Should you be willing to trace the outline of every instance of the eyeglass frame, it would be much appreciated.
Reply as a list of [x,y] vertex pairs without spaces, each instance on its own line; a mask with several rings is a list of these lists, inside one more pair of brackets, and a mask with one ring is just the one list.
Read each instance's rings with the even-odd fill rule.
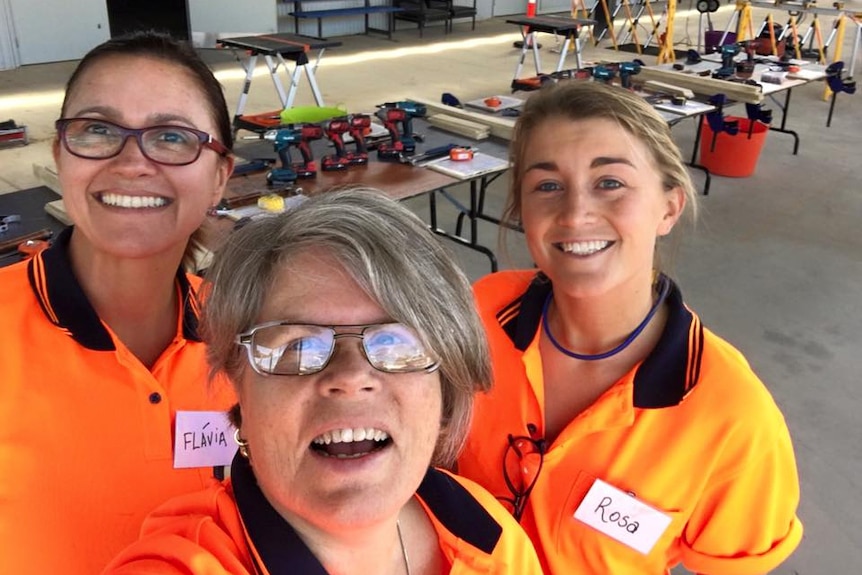
[[[149,126],[142,128],[129,128],[114,122],[100,118],[78,117],[57,118],[55,125],[59,139],[67,151],[74,156],[84,159],[97,160],[111,159],[121,154],[129,138],[134,137],[141,153],[150,161],[161,165],[174,166],[185,166],[196,162],[200,157],[202,150],[206,148],[213,150],[220,156],[227,156],[231,152],[224,144],[217,140],[209,133],[186,126],[163,124]],[[121,143],[114,154],[104,156],[89,156],[76,152],[71,149],[66,136],[68,125],[73,122],[85,120],[107,124],[119,130],[121,137]],[[166,162],[152,158],[145,149],[142,137],[144,133],[155,129],[181,129],[196,135],[199,145],[195,157],[188,162],[174,163]]]
[[[364,344],[365,331],[369,328],[390,325],[400,325],[407,328],[412,332],[416,332],[411,327],[399,322],[389,322],[369,324],[328,325],[305,323],[300,323],[282,320],[276,320],[254,325],[246,331],[236,335],[234,343],[246,349],[247,361],[255,373],[265,377],[275,376],[280,377],[308,376],[322,372],[329,364],[335,354],[338,338],[351,337],[360,339],[362,343],[360,347],[363,356],[370,366],[381,373],[397,374],[402,373],[417,373],[421,372],[432,373],[439,369],[440,365],[439,360],[435,360],[431,365],[421,368],[402,371],[390,371],[381,369],[375,366],[368,357]],[[253,337],[256,332],[264,328],[290,325],[326,328],[333,331],[333,343],[327,359],[320,368],[309,372],[293,374],[278,374],[262,371],[254,360],[253,351]],[[359,333],[337,333],[335,329],[359,329]]]
[[[503,477],[507,487],[513,497],[498,496],[497,499],[512,506],[512,514],[516,521],[520,522],[530,496],[537,482],[542,470],[547,445],[545,439],[524,435],[516,436],[510,433],[507,437],[507,445],[502,458]],[[506,462],[507,457],[510,450],[514,451],[520,463],[525,456],[515,444],[521,440],[529,442],[535,449],[539,456],[539,465],[534,476],[527,486],[523,489],[516,488],[508,473]],[[534,434],[537,430],[535,424],[528,424],[528,431]]]

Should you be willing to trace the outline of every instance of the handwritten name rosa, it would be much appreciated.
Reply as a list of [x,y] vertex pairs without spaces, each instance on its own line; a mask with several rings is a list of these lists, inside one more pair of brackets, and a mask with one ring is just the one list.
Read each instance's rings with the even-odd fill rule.
[[632,534],[636,533],[640,526],[639,522],[631,519],[629,515],[625,515],[622,513],[613,509],[613,498],[609,496],[604,496],[593,512],[600,518],[603,523],[609,524],[613,524]]

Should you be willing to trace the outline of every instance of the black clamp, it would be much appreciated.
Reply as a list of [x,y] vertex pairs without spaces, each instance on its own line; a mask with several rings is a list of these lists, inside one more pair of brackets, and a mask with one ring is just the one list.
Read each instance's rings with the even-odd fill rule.
[[0,215],[0,233],[4,233],[9,230],[9,225],[15,223],[20,223],[21,219],[20,215]]
[[843,77],[844,61],[838,61],[829,65],[825,70],[827,84],[832,93],[829,111],[826,126],[830,127],[836,99],[838,93],[843,92],[849,94],[854,94],[856,90],[856,82],[852,77]]
[[715,111],[710,112],[705,115],[712,134],[712,138],[710,148],[710,152],[714,152],[717,140],[718,134],[724,132],[731,136],[735,136],[739,131],[739,120],[725,120],[723,108],[728,102],[725,94],[717,94],[709,98],[709,103],[715,107]]

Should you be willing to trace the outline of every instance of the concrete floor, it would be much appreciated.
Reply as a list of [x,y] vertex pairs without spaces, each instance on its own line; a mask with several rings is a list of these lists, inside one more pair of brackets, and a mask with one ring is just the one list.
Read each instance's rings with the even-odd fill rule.
[[[839,97],[832,128],[825,128],[828,104],[822,100],[823,84],[817,83],[794,90],[789,126],[803,137],[798,157],[792,155],[792,139],[779,133],[770,133],[754,176],[742,179],[714,177],[710,196],[701,197],[702,217],[696,229],[682,235],[674,269],[688,301],[709,327],[742,350],[782,407],[794,439],[802,485],[801,516],[805,525],[805,539],[795,554],[775,572],[782,575],[858,572],[862,566],[862,499],[858,496],[862,485],[862,386],[859,382],[862,364],[862,197],[854,167],[858,167],[862,127],[862,95]],[[454,33],[445,37],[441,28],[430,28],[421,42],[414,30],[396,31],[394,43],[375,36],[340,38],[345,44],[326,53],[317,74],[326,104],[344,103],[349,111],[370,111],[378,103],[414,96],[437,99],[449,91],[464,101],[496,94],[506,94],[518,58],[511,42],[521,36],[503,18],[479,22],[474,33],[467,22],[456,24]],[[33,163],[50,165],[51,124],[58,115],[63,85],[74,65],[70,62],[25,67],[0,73],[0,121],[10,117],[29,127],[31,145],[0,150],[0,193],[42,185],[31,169]],[[212,51],[206,54],[222,81],[232,109],[237,100],[243,75],[229,53]],[[247,111],[259,112],[278,108],[278,99],[264,74],[254,81]],[[483,256],[448,243],[473,279],[488,272],[488,261]],[[697,40],[698,17],[680,11],[676,24],[677,41]],[[502,267],[530,265],[518,234],[510,234],[511,260],[502,259]],[[679,145],[690,153],[695,123],[687,120],[673,129]],[[632,56],[592,47],[586,50],[587,59],[628,59]],[[546,70],[558,57],[547,50],[555,44],[552,37],[541,38]],[[486,223],[479,229],[485,245],[496,246],[496,228]],[[503,203],[504,180],[492,187],[491,210]],[[296,104],[313,104],[305,78]],[[729,14],[725,6],[713,20],[722,28]],[[427,207],[423,198],[409,201],[421,215]],[[843,50],[849,56],[852,45],[852,27]],[[703,182],[700,173],[694,172],[695,182]]]

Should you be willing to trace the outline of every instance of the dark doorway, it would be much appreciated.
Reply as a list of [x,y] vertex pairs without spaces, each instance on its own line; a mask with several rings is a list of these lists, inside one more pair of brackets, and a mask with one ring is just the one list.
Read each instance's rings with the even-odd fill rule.
[[107,6],[111,37],[116,37],[128,33],[140,30],[155,30],[168,33],[176,39],[189,40],[189,24],[186,0],[107,0]]

